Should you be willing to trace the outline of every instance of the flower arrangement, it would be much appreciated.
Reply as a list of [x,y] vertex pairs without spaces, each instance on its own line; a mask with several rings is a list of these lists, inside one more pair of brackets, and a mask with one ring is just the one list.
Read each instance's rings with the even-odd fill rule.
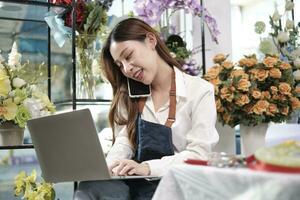
[[29,119],[47,115],[51,114],[55,111],[55,107],[50,101],[47,95],[38,90],[36,86],[32,83],[27,82],[22,76],[22,71],[28,64],[21,65],[20,61],[21,57],[21,53],[18,53],[16,43],[14,43],[12,47],[11,53],[9,55],[8,63],[5,63],[3,58],[0,55],[0,124],[9,122],[23,128],[25,127],[26,123]]
[[274,55],[279,56],[280,59],[290,63],[294,76],[295,81],[295,85],[300,84],[300,53],[299,28],[299,24],[295,25],[295,22],[291,18],[292,11],[294,8],[294,4],[291,0],[287,0],[285,4],[285,12],[281,15],[276,8],[272,16],[269,17],[269,23],[271,27],[271,32],[267,34],[267,36],[262,35],[266,29],[266,24],[262,21],[257,21],[255,24],[255,32],[260,35],[261,35],[261,39],[259,47],[260,52],[266,55]]
[[[96,80],[100,79],[100,74],[95,74],[93,69],[93,65],[98,65],[98,61],[99,45],[96,44],[97,38],[101,37],[102,34],[106,32],[107,14],[108,10],[112,4],[112,0],[76,0],[76,26],[74,27],[76,31],[76,54],[79,67],[80,78],[77,79],[81,81],[81,84],[84,91],[87,92],[87,96],[90,98],[94,98],[94,87],[96,84]],[[65,26],[68,27],[72,27],[72,12],[62,13],[58,9],[56,15],[60,15],[63,21]],[[72,0],[51,0],[52,3],[65,5],[70,6],[72,5]],[[71,35],[71,28],[68,29],[69,35]]]
[[33,170],[31,174],[27,175],[25,171],[21,171],[15,178],[14,185],[15,183],[14,193],[15,191],[15,196],[22,196],[22,199],[31,200],[43,199],[44,200],[54,200],[56,195],[52,183],[48,183],[44,181],[40,183],[36,182],[36,177],[37,175],[35,170]]
[[202,7],[199,0],[150,0],[152,1],[146,0],[136,0],[134,1],[135,5],[135,9],[138,14],[143,20],[147,22],[151,25],[155,25],[159,23],[162,13],[168,9],[169,9],[173,10],[171,14],[180,9],[184,9],[185,11],[190,12],[195,16],[203,17],[204,21],[206,24],[211,34],[212,40],[217,43],[218,43],[218,41],[217,36],[221,33],[218,29],[216,21],[211,15],[206,8]]
[[213,59],[215,65],[208,70],[204,77],[207,80],[215,85],[215,97],[219,121],[232,127],[241,124],[249,126],[252,125],[252,126],[267,122],[282,122],[289,118],[291,113],[295,110],[300,108],[300,102],[297,97],[300,93],[300,87],[294,88],[294,80],[291,72],[293,67],[287,62],[281,61],[278,57],[272,56],[265,56],[262,62],[258,61],[255,55],[247,56],[239,61],[237,65],[227,60],[227,56],[223,54],[217,54]]

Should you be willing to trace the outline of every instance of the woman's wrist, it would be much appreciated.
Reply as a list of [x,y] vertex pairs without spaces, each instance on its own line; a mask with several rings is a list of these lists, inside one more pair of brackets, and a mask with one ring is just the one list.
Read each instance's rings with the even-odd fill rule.
[[144,162],[145,163],[141,163],[141,164],[145,170],[143,171],[145,171],[145,175],[150,175],[151,173],[150,167],[149,164]]

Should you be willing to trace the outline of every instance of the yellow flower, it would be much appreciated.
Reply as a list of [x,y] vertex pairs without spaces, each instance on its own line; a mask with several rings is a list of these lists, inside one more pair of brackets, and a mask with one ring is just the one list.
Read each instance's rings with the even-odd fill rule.
[[8,76],[7,75],[5,70],[4,69],[0,69],[0,97],[7,97],[12,88],[11,87],[10,81]]
[[17,114],[18,107],[15,103],[11,102],[6,103],[4,105],[5,110],[6,108],[6,113],[3,114],[4,118],[7,120],[13,120]]
[[50,101],[48,96],[46,94],[36,91],[32,93],[32,96],[41,100],[43,105],[47,107],[48,110],[52,113],[56,112],[55,111],[55,107],[54,104]]
[[25,179],[26,175],[25,171],[21,171],[15,178],[14,184],[15,186],[14,191],[15,189],[15,195],[18,196],[22,194],[24,192],[25,186],[24,177]]

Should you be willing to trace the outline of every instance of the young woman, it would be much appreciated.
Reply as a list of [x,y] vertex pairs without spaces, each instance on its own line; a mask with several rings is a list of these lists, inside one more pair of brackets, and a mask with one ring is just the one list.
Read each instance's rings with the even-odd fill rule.
[[[178,63],[170,54],[167,48],[154,29],[144,22],[135,18],[129,18],[117,24],[110,34],[102,51],[102,66],[104,75],[111,84],[113,89],[113,98],[109,115],[109,119],[114,135],[114,143],[107,156],[107,162],[113,175],[148,175],[161,176],[172,166],[183,163],[187,158],[198,159],[207,159],[207,154],[218,141],[218,135],[215,128],[216,114],[216,108],[214,98],[214,90],[212,85],[199,77],[192,77],[182,72]],[[143,180],[119,181],[99,181],[81,182],[75,194],[75,199],[151,199],[157,185],[159,181],[148,181]],[[151,87],[151,97],[130,98],[127,79],[132,79]]]

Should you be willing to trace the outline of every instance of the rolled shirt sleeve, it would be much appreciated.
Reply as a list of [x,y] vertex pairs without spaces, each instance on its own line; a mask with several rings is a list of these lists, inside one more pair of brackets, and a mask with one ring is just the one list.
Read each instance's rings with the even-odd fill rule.
[[106,158],[106,161],[109,167],[114,161],[121,159],[130,159],[133,157],[133,153],[134,151],[129,141],[127,132],[127,128],[124,124],[124,126],[116,126],[116,133],[117,133],[115,142],[109,151]]

